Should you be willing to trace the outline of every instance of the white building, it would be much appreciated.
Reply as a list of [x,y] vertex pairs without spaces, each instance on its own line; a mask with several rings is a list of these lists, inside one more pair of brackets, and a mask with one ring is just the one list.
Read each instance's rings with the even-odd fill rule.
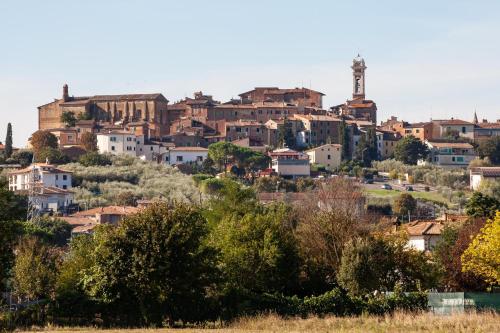
[[97,133],[96,135],[97,139],[97,144],[99,153],[104,154],[114,154],[112,155],[126,154],[132,156],[137,156],[137,138],[135,134],[125,131],[113,130],[113,131]]
[[70,189],[72,186],[72,174],[71,172],[60,169],[53,165],[45,163],[35,163],[23,169],[13,171],[9,173],[9,189],[12,191],[29,191],[33,186],[38,187],[53,187],[63,189]]
[[425,141],[430,151],[428,161],[419,161],[418,165],[424,165],[428,163],[446,167],[467,167],[472,160],[476,158],[476,154],[474,148],[471,144],[463,142],[435,142]]
[[414,221],[416,222],[411,222],[406,225],[406,230],[409,237],[408,246],[416,249],[420,251],[430,251],[437,243],[441,239],[441,235],[444,225],[441,223],[433,221]]
[[299,177],[310,176],[310,170],[309,157],[307,154],[299,152],[286,148],[275,150],[269,153],[272,161],[272,168],[278,175],[289,178],[294,178]]
[[500,181],[500,167],[474,167],[476,168],[471,168],[470,173],[470,188],[477,191],[480,185],[483,180]]
[[46,211],[50,211],[55,212],[67,209],[73,202],[74,195],[72,191],[55,187],[42,187],[35,190],[37,200],[33,201],[36,203],[36,208],[42,212]]
[[207,159],[208,155],[208,149],[200,147],[174,147],[163,153],[162,154],[162,162],[170,165],[185,164],[190,164],[195,163],[200,164]]
[[319,164],[324,165],[328,169],[334,169],[341,165],[341,161],[342,149],[342,145],[338,144],[327,144],[305,151],[305,152],[309,157],[309,162],[312,164]]

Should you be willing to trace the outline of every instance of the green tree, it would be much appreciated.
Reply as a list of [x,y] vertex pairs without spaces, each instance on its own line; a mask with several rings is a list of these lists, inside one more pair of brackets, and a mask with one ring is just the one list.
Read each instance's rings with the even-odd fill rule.
[[217,142],[209,145],[208,150],[208,154],[209,158],[217,164],[219,168],[219,171],[226,171],[227,167],[233,156],[234,151],[236,146],[228,142]]
[[247,213],[240,217],[236,215],[229,214],[222,219],[212,233],[213,246],[220,251],[220,264],[225,281],[229,290],[237,290],[246,292],[261,293],[265,292],[270,293],[292,293],[296,288],[298,281],[299,258],[292,227],[289,222],[290,218],[287,207],[283,205],[279,205],[266,208],[259,208],[255,211]]
[[369,128],[366,132],[361,134],[356,151],[356,159],[362,161],[365,166],[370,166],[372,161],[377,160],[378,156],[377,141],[375,129]]
[[126,217],[118,226],[98,229],[96,237],[97,241],[93,255],[94,263],[85,279],[85,287],[90,295],[106,302],[112,302],[125,305],[139,314],[142,325],[161,325],[165,318],[171,323],[179,319],[188,320],[199,317],[201,312],[205,309],[204,301],[211,284],[214,270],[212,250],[204,245],[208,232],[206,222],[197,210],[183,204],[176,204],[171,207],[159,203],[151,206],[137,214]]
[[279,147],[285,147],[285,146],[292,149],[296,146],[296,139],[294,133],[293,134],[292,124],[291,122],[285,119],[283,125],[278,127],[278,138],[277,143]]
[[11,159],[18,163],[23,167],[25,167],[31,164],[33,159],[33,152],[29,150],[18,150],[12,154]]
[[472,272],[484,278],[485,282],[492,286],[496,286],[500,285],[500,210],[496,212],[496,217],[488,220],[480,232],[472,241],[469,246],[462,255],[462,268],[463,272]]
[[500,164],[500,136],[494,136],[480,143],[478,149],[479,155],[483,158],[488,157],[492,163],[496,165]]
[[401,139],[396,145],[394,151],[394,155],[395,159],[404,163],[412,165],[416,165],[418,160],[424,159],[428,156],[429,152],[427,146],[418,139],[411,135],[409,135]]
[[400,216],[402,216],[406,217],[406,216],[415,214],[415,213],[417,206],[417,202],[415,198],[411,195],[407,193],[404,193],[395,199],[393,207],[393,211]]
[[69,246],[69,250],[65,255],[60,267],[58,277],[57,275],[56,288],[57,296],[60,297],[79,296],[84,294],[83,284],[86,272],[88,272],[93,265],[93,255],[96,244],[92,235],[79,235],[72,238]]
[[424,288],[431,288],[437,285],[439,274],[437,266],[428,260],[424,253],[406,246],[406,239],[398,237],[380,238],[356,239],[349,242],[343,252],[341,264],[338,275],[339,284],[355,295],[363,295],[375,290],[384,291],[393,291],[398,285],[405,291],[417,291],[420,285]]
[[345,119],[342,119],[339,130],[339,141],[342,146],[342,152],[341,157],[342,155],[342,160],[349,160],[350,158],[350,153],[349,155],[350,149],[350,140],[349,129],[345,121]]
[[485,195],[480,192],[474,192],[471,198],[467,202],[465,206],[467,215],[474,217],[483,217],[492,218],[495,214],[497,210],[500,210],[500,201],[499,201],[492,197]]
[[58,149],[58,140],[56,136],[50,132],[45,130],[40,130],[32,134],[30,141],[31,145],[32,145],[35,156],[39,154],[42,150],[47,148]]
[[458,224],[446,225],[442,231],[441,238],[436,244],[432,251],[432,256],[442,271],[441,282],[443,289],[454,291],[480,291],[485,290],[486,285],[482,279],[473,272],[462,272],[462,262],[461,258],[463,253],[469,246],[472,240],[479,232],[484,225],[484,220],[477,218],[468,221],[463,224]]
[[109,156],[92,151],[85,154],[81,156],[80,157],[78,161],[81,165],[88,167],[93,166],[105,166],[110,165],[112,164],[112,160]]
[[62,113],[60,117],[60,121],[66,125],[66,127],[73,127],[76,125],[77,119],[75,116],[74,112],[68,111],[66,111]]
[[9,122],[7,126],[7,131],[5,143],[4,153],[4,157],[6,158],[10,158],[13,152],[13,147],[12,130],[12,126],[10,122]]
[[27,202],[26,197],[17,195],[8,189],[8,181],[0,176],[0,290],[3,290],[6,280],[9,276],[13,263],[14,258],[13,253],[13,248],[18,237],[22,232],[22,225],[16,221],[24,219],[26,216],[26,208]]
[[49,245],[62,247],[66,245],[70,239],[71,235],[72,226],[64,220],[56,218],[48,217],[42,217],[35,222],[37,223],[30,222],[26,222],[23,224],[24,234],[36,237],[41,241]]
[[29,237],[21,240],[16,250],[16,257],[13,269],[13,277],[14,287],[16,294],[30,300],[52,297],[55,290],[55,285],[57,274],[57,270],[60,252],[38,241],[36,238]]
[[90,132],[84,132],[80,137],[80,143],[87,152],[95,152],[98,150],[97,143],[97,139],[96,135]]
[[63,164],[68,163],[70,162],[70,158],[66,155],[62,153],[59,149],[49,147],[47,148],[42,149],[36,153],[35,154],[35,158],[36,162],[42,162],[42,163],[48,160],[50,162],[48,163],[57,164]]

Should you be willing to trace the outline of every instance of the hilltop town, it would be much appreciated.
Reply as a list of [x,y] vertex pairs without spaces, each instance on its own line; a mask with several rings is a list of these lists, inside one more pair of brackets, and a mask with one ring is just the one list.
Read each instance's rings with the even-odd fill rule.
[[[498,309],[498,295],[463,296],[456,305],[445,304],[438,292],[473,290],[479,292],[498,290],[498,228],[500,221],[500,119],[480,120],[474,111],[469,120],[452,117],[411,123],[398,114],[384,120],[377,118],[376,96],[367,96],[366,63],[359,55],[352,60],[352,96],[338,105],[326,106],[323,102],[324,93],[307,88],[257,87],[239,94],[239,98],[223,102],[201,91],[174,103],[161,93],[82,96],[74,96],[66,83],[59,98],[38,107],[38,128],[23,148],[12,147],[12,125],[8,124],[7,139],[0,146],[0,222],[5,221],[5,259],[0,274],[0,287],[10,288],[0,302],[29,323],[45,325],[50,322],[75,325],[130,326],[180,325],[228,320],[269,310],[286,316],[384,314],[400,311],[465,311],[467,302],[481,299],[486,307]],[[44,283],[32,284],[32,276]]]

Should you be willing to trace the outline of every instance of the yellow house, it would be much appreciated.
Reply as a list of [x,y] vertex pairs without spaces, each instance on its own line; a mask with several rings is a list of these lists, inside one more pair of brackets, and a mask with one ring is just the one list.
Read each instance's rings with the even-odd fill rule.
[[334,169],[338,167],[341,163],[342,145],[338,144],[327,144],[308,150],[305,153],[309,155],[309,160],[311,164],[319,164],[323,165],[328,169]]

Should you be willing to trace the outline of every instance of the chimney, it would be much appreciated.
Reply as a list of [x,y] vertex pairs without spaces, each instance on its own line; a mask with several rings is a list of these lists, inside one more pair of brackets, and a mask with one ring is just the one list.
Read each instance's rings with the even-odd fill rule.
[[63,94],[62,98],[65,102],[69,100],[69,95],[68,86],[69,85],[65,84],[63,86]]
[[482,119],[482,123],[488,123],[487,119]]

